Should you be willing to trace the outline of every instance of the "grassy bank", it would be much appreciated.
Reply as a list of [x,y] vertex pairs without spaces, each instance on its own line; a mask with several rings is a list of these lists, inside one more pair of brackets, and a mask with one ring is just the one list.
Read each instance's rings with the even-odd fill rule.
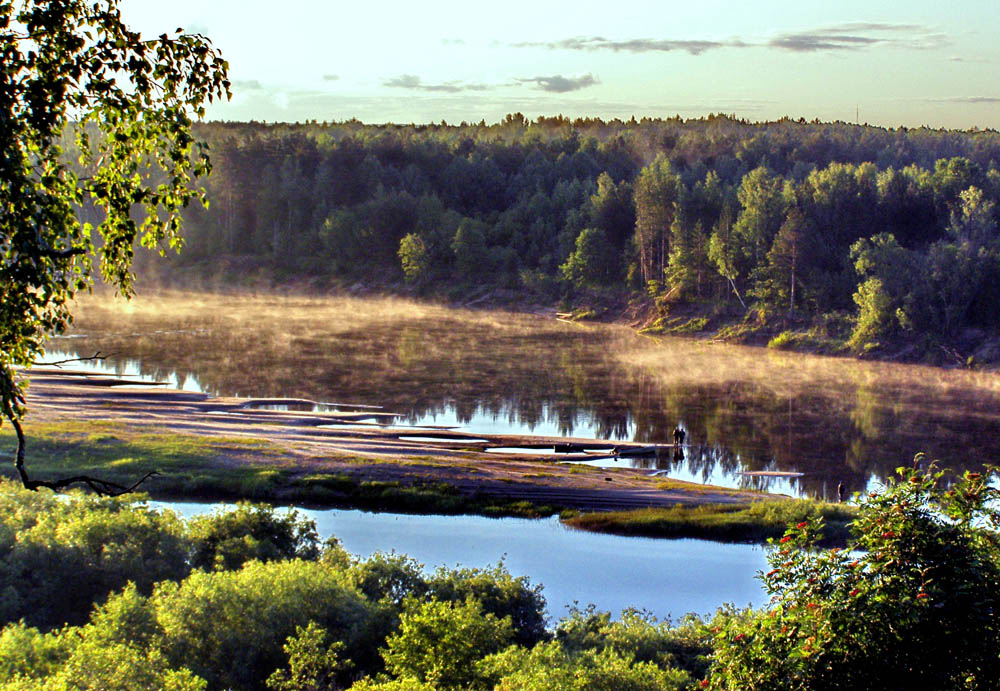
[[667,509],[645,509],[632,511],[588,513],[563,520],[566,524],[578,529],[629,536],[676,538],[686,537],[708,539],[725,542],[765,542],[770,538],[781,538],[788,526],[821,515],[825,522],[823,544],[827,546],[843,546],[850,535],[848,525],[857,513],[852,506],[805,500],[755,502],[749,505],[711,504],[693,507],[679,506]]
[[[369,480],[346,473],[309,473],[296,466],[278,446],[268,441],[241,437],[210,437],[176,434],[150,429],[142,431],[111,421],[27,424],[28,449],[26,466],[32,477],[43,478],[88,474],[127,486],[153,469],[158,473],[139,488],[153,498],[216,501],[244,499],[289,504],[435,514],[477,514],[493,516],[544,517],[560,512],[561,506],[542,506],[527,502],[464,494],[448,483]],[[0,445],[13,450],[17,442],[11,429],[0,429]],[[346,457],[335,459],[357,466],[375,461]],[[11,464],[2,470],[5,477],[16,477]]]
[[[159,472],[140,487],[153,498],[216,501],[241,499],[308,506],[356,508],[407,513],[539,517],[561,514],[566,524],[579,529],[613,534],[669,538],[694,537],[727,542],[762,542],[782,535],[787,526],[817,515],[825,517],[828,544],[843,544],[848,535],[846,525],[854,517],[851,507],[808,501],[762,501],[749,504],[706,504],[701,506],[578,514],[556,505],[542,505],[511,497],[497,498],[484,491],[469,493],[447,483],[405,477],[397,480],[373,479],[350,470],[388,461],[347,457],[326,457],[347,470],[305,469],[275,443],[246,437],[212,437],[177,434],[151,428],[140,430],[112,421],[33,424],[27,426],[28,441],[27,470],[35,478],[88,474],[126,485],[153,469]],[[0,445],[14,449],[13,431],[0,428]],[[399,459],[398,465],[419,464],[417,459]],[[663,489],[675,489],[668,480],[660,480]],[[2,474],[13,478],[13,468],[8,466]]]

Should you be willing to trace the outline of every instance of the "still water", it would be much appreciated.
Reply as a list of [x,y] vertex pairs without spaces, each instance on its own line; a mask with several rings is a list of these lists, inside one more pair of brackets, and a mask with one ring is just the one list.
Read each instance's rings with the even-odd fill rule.
[[[1000,377],[991,374],[791,354],[674,338],[650,339],[621,326],[568,324],[547,316],[491,311],[469,311],[392,299],[308,298],[240,295],[170,294],[125,302],[92,296],[76,305],[74,330],[50,344],[51,359],[102,352],[108,358],[95,366],[121,374],[133,374],[216,395],[307,398],[330,407],[363,406],[398,415],[391,424],[452,426],[472,434],[515,433],[660,443],[669,441],[676,424],[686,429],[689,445],[683,458],[627,461],[681,479],[833,499],[840,481],[852,493],[881,482],[921,450],[953,469],[973,468],[1000,459]],[[798,472],[801,478],[749,475],[745,473]]]
[[[346,510],[298,510],[315,521],[322,539],[335,535],[349,552],[365,558],[377,551],[405,553],[432,570],[438,566],[488,567],[502,560],[514,576],[527,576],[533,584],[543,584],[549,617],[560,620],[575,603],[581,608],[591,603],[617,617],[622,609],[629,607],[645,609],[659,617],[678,618],[689,611],[708,616],[724,603],[762,606],[767,599],[755,574],[766,569],[766,550],[760,546],[723,544],[700,540],[659,540],[601,535],[566,529],[556,518],[539,520],[509,518],[497,519],[469,516],[421,516]],[[150,502],[154,505],[169,507],[185,517],[213,511],[222,505],[176,502]]]

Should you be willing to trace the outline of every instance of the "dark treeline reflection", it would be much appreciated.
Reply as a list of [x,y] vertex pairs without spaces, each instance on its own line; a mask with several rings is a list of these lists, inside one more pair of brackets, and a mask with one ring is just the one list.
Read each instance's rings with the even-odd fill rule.
[[798,494],[835,498],[838,481],[850,491],[863,490],[873,478],[884,479],[922,450],[956,471],[1000,458],[1000,389],[993,375],[822,358],[680,340],[650,341],[619,327],[570,325],[531,315],[453,310],[396,300],[304,299],[197,295],[148,299],[127,307],[94,297],[80,306],[73,337],[55,341],[51,349],[81,355],[108,353],[107,365],[120,371],[135,363],[146,376],[192,383],[211,394],[262,397],[300,397],[330,403],[377,405],[401,416],[401,422],[466,425],[473,431],[532,433],[668,444],[677,423],[687,429],[689,446],[680,458],[669,452],[655,459],[637,460],[636,465],[763,489],[776,487],[772,476],[736,476],[740,472],[802,472],[803,477],[780,480]]

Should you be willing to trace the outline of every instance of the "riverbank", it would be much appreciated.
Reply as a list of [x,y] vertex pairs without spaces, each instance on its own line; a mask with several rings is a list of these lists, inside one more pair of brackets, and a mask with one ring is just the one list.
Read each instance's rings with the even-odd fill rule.
[[[702,536],[727,541],[759,541],[788,525],[785,517],[767,533],[736,528],[727,535],[705,528],[704,515],[738,516],[728,508],[779,500],[771,495],[678,481],[633,468],[606,469],[557,461],[584,456],[578,450],[612,446],[597,440],[491,435],[472,437],[447,430],[402,428],[363,422],[365,413],[276,411],[274,407],[294,407],[294,401],[223,398],[141,384],[134,380],[69,371],[33,371],[24,426],[28,439],[27,468],[34,477],[86,473],[126,484],[151,471],[158,472],[140,488],[156,499],[249,500],[317,506],[334,506],[424,513],[540,516],[560,513],[566,518],[597,512],[663,511],[683,507],[701,507],[699,519],[660,533],[665,536]],[[554,457],[532,457],[529,446],[571,444],[576,451]],[[524,448],[526,452],[497,454],[486,452],[488,446]],[[592,530],[623,533],[610,519],[598,527],[580,525]],[[15,441],[7,426],[0,438],[9,448]],[[620,453],[633,445],[618,443]]]

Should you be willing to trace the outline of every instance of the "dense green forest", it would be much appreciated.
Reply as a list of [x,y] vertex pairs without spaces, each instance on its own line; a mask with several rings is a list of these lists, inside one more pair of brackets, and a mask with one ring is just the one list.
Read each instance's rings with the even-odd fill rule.
[[983,475],[968,473],[951,488],[937,486],[942,475],[927,469],[906,471],[883,492],[862,498],[853,528],[855,549],[815,549],[823,519],[814,517],[792,526],[770,551],[771,571],[761,576],[772,600],[758,609],[721,608],[709,620],[689,615],[671,623],[633,609],[616,618],[588,607],[556,621],[547,619],[542,587],[510,574],[502,564],[484,569],[440,568],[430,573],[405,555],[377,553],[364,559],[348,554],[334,538],[321,543],[313,523],[300,515],[247,504],[185,521],[134,500],[34,492],[0,481],[0,687],[5,690],[129,690],[418,691],[463,689],[516,691],[648,691],[710,688],[735,690],[908,689],[993,689],[1000,670],[1000,631],[994,614],[1000,603],[1000,556],[995,531],[997,491]]
[[948,344],[970,329],[993,330],[1000,310],[1000,242],[996,230],[1000,192],[1000,133],[876,127],[791,120],[754,124],[721,115],[694,120],[600,121],[552,117],[529,121],[515,113],[498,124],[420,125],[205,123],[195,133],[211,145],[214,169],[207,183],[209,209],[193,205],[186,213],[186,246],[162,275],[224,275],[230,280],[381,289],[407,289],[465,299],[493,288],[552,302],[611,295],[644,295],[662,316],[691,305],[709,318],[718,314],[751,326],[791,319],[808,327],[841,324],[841,342],[860,352],[897,337]]

